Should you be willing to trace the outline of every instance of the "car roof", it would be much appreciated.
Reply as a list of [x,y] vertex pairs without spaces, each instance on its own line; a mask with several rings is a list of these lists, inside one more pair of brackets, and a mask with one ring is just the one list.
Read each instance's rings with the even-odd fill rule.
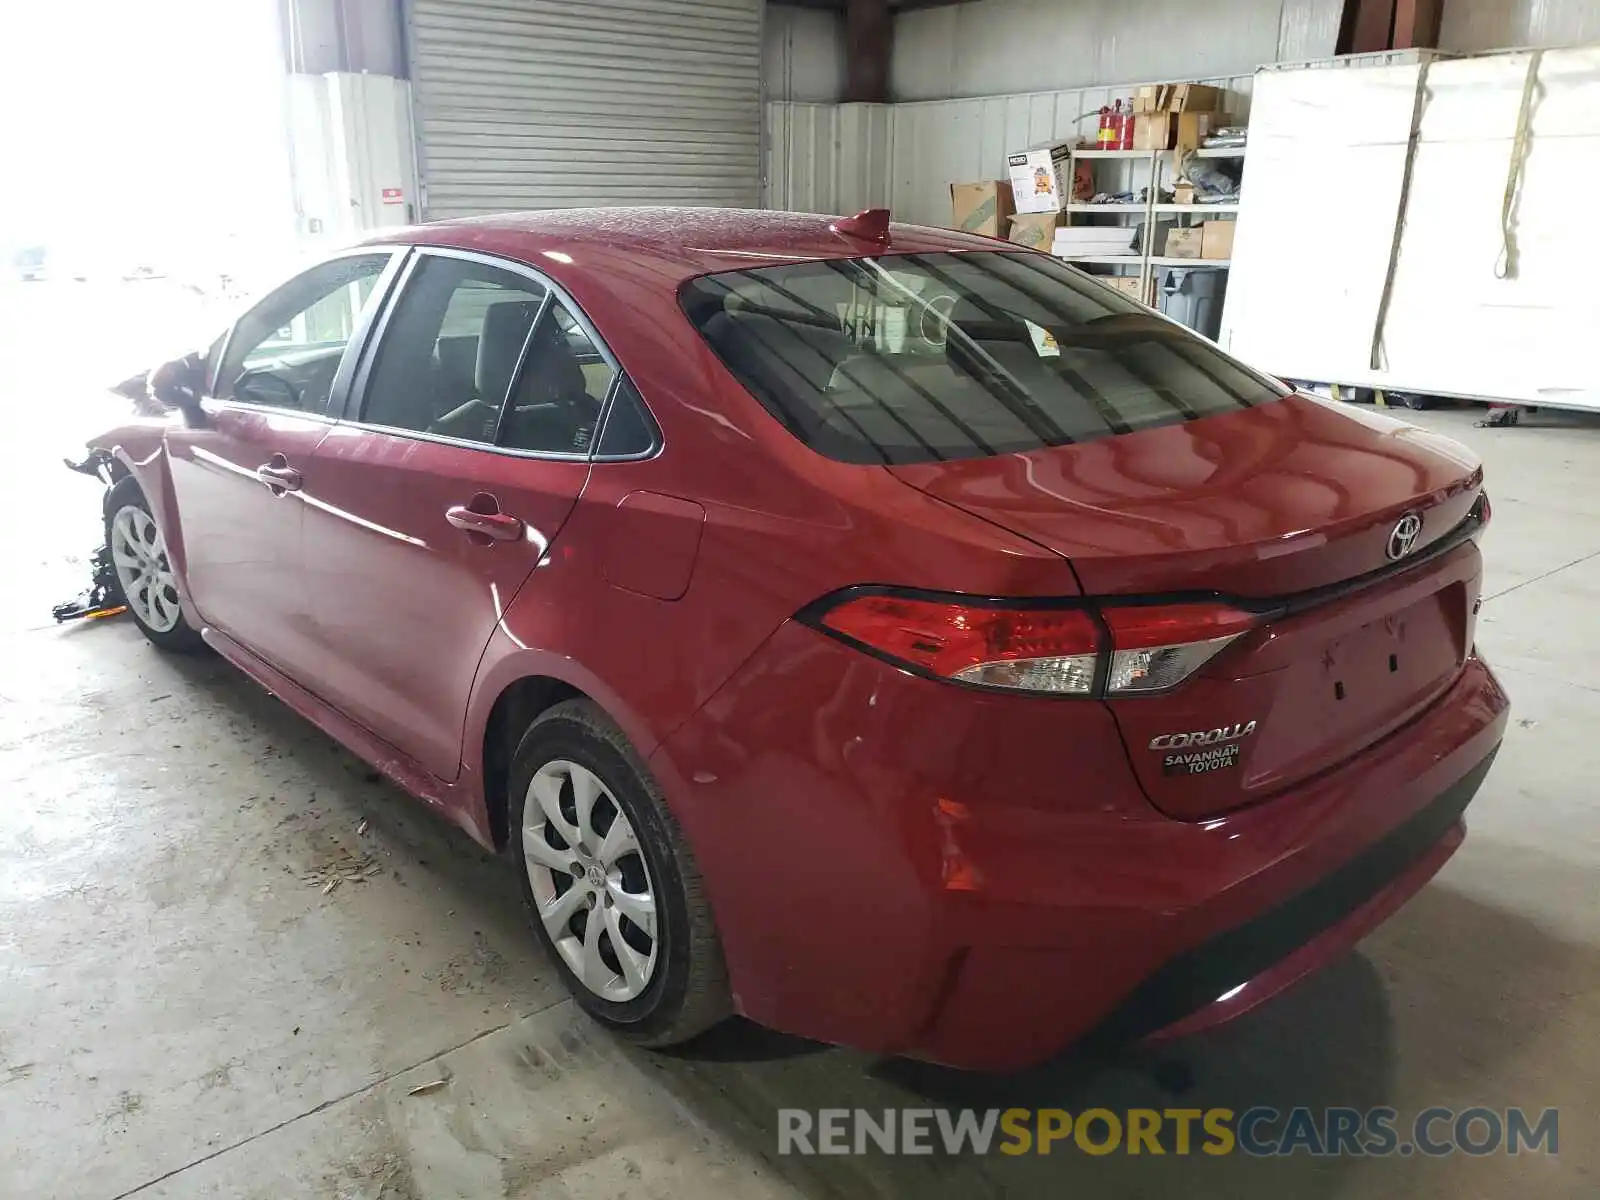
[[835,233],[829,226],[837,217],[819,214],[721,208],[655,207],[617,207],[520,212],[446,221],[397,229],[370,239],[369,244],[402,244],[444,246],[490,253],[549,269],[551,262],[580,261],[584,249],[604,248],[603,260],[613,265],[619,257],[635,260],[674,283],[700,274],[801,260],[828,259],[890,253],[1019,249],[1023,248],[972,234],[893,222],[888,246]]

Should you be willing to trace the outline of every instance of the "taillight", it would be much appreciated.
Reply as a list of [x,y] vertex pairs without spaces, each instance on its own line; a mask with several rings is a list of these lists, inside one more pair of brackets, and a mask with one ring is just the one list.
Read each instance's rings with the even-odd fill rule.
[[1257,622],[1256,616],[1220,604],[1197,603],[1187,604],[1117,607],[1106,607],[1101,611],[1110,631],[1114,648],[1106,684],[1107,695],[1127,695],[1165,691],[1182,682]]
[[873,595],[849,599],[820,615],[823,628],[926,674],[983,686],[1071,694],[1090,694],[1094,689],[1101,637],[1092,616],[1082,609],[1027,610],[908,598],[892,595]]
[[953,597],[947,600],[883,593],[843,598],[807,619],[826,631],[920,674],[991,688],[1071,695],[1125,696],[1161,692],[1177,686],[1258,621],[1253,615],[1221,604],[1125,605],[1030,608],[1023,602],[1000,604]]
[[1471,535],[1475,539],[1481,537],[1492,519],[1492,506],[1487,491],[1481,491],[1471,511],[1477,522],[1477,526]]

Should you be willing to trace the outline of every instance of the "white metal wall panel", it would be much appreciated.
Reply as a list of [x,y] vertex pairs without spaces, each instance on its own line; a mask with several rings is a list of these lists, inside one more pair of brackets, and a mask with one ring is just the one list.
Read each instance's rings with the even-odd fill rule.
[[1278,62],[1328,58],[1336,51],[1345,0],[1283,0],[1279,26],[1277,52],[1274,57]]
[[841,14],[824,10],[769,4],[765,16],[762,80],[769,100],[808,103],[836,103],[843,97],[845,78],[844,21]]
[[1440,47],[1460,54],[1512,47],[1545,47],[1564,46],[1600,40],[1600,5],[1590,0],[1454,0],[1444,6]]
[[407,18],[425,216],[436,219],[518,209],[638,204],[754,206],[760,201],[762,0],[410,0]]
[[1337,39],[1340,0],[1077,0],[982,0],[904,12],[896,18],[890,87],[895,101],[914,101],[1004,94],[1114,83],[1125,80],[1189,79],[1247,73],[1266,62],[1331,55]]
[[[1006,155],[1021,148],[1074,137],[1093,138],[1100,108],[1119,99],[1127,100],[1139,83],[934,102],[892,105],[890,204],[898,219],[933,225],[948,224],[950,182],[1004,178]],[[1226,90],[1228,114],[1242,121],[1249,117],[1253,75],[1204,79]]]
[[794,211],[846,214],[889,203],[890,141],[894,106],[863,104],[838,105],[773,103],[768,106],[768,148],[764,207]]

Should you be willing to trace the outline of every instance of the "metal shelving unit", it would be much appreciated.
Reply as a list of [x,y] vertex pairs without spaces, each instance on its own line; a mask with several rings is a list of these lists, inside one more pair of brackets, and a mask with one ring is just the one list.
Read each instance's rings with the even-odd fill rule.
[[[1190,268],[1229,269],[1232,260],[1183,258],[1154,254],[1158,216],[1174,216],[1187,219],[1222,216],[1238,217],[1240,203],[1182,204],[1157,201],[1168,173],[1178,169],[1178,151],[1168,150],[1105,150],[1091,147],[1073,150],[1070,160],[1071,178],[1076,179],[1078,162],[1119,162],[1134,168],[1141,163],[1149,165],[1147,173],[1130,168],[1132,186],[1121,190],[1138,191],[1142,185],[1138,176],[1143,175],[1148,186],[1145,201],[1100,204],[1073,202],[1064,207],[1069,227],[1083,227],[1082,219],[1094,216],[1143,218],[1139,250],[1123,254],[1090,253],[1057,255],[1064,260],[1081,265],[1109,266],[1137,268],[1140,297],[1150,298],[1154,268]],[[1207,159],[1244,159],[1246,147],[1195,150],[1196,157]],[[1127,226],[1131,242],[1136,222]]]
[[[1069,179],[1076,180],[1078,162],[1125,164],[1133,184],[1127,190],[1138,192],[1141,174],[1149,186],[1146,201],[1099,204],[1076,202],[1066,204],[1067,224],[1072,227],[1089,226],[1087,218],[1100,216],[1143,218],[1143,232],[1138,253],[1115,254],[1099,253],[1059,255],[1064,260],[1079,265],[1126,267],[1136,269],[1140,299],[1149,299],[1151,290],[1150,260],[1152,229],[1150,198],[1155,196],[1160,170],[1157,162],[1160,151],[1138,150],[1108,150],[1090,147],[1073,150],[1069,162]],[[1133,242],[1135,222],[1126,226],[1129,244]],[[1143,171],[1136,169],[1142,163],[1147,169]]]

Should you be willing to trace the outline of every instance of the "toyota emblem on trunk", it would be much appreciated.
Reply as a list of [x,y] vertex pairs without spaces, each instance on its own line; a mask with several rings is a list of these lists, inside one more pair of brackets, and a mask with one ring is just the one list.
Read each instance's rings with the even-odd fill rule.
[[1399,521],[1390,534],[1386,550],[1388,560],[1398,561],[1412,552],[1416,545],[1422,529],[1422,519],[1417,513],[1408,513]]

